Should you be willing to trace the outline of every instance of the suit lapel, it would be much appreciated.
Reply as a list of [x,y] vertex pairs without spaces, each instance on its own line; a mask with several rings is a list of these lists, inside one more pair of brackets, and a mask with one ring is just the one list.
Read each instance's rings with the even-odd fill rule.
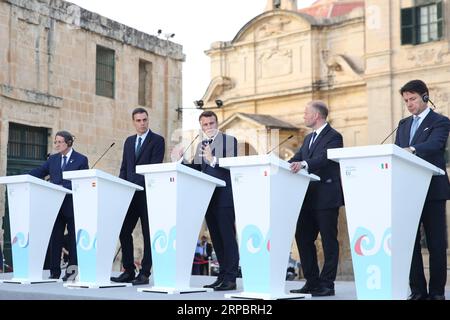
[[[411,143],[412,144],[416,143],[424,131],[425,129],[429,128],[432,123],[434,117],[434,113],[431,109],[430,111],[426,117],[424,119],[420,125],[417,129]],[[411,126],[408,127],[411,128]],[[412,124],[412,119],[411,122]]]
[[[309,156],[312,155],[317,146],[321,141],[322,139],[327,133],[330,129],[330,125],[328,123],[326,126],[320,133],[317,137],[313,144],[309,150]],[[311,139],[312,138],[312,134],[309,135],[311,135],[309,140]],[[308,147],[309,145],[309,141],[308,142]]]
[[410,132],[411,126],[413,121],[413,117],[411,116],[407,118],[407,119],[402,126],[399,134],[400,136],[400,144],[402,145],[409,146]]
[[[151,138],[152,132],[150,129],[145,139],[142,143],[137,159],[134,155],[135,159],[136,164],[137,163],[141,157],[145,150],[148,146],[150,142]],[[135,155],[135,150],[137,135],[135,136],[133,147],[133,152]]]
[[223,148],[225,141],[224,137],[221,132],[219,132],[216,137],[213,141],[210,146],[213,157],[214,155],[215,157],[216,149],[221,147]]
[[65,169],[65,171],[70,171],[68,170],[76,160],[77,155],[76,154],[75,150],[72,150],[72,154],[71,154],[70,158],[67,159],[67,163]]

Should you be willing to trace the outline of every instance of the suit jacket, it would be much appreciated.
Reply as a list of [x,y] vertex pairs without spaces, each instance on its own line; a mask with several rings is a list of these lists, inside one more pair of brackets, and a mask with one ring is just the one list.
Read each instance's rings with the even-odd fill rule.
[[210,146],[213,156],[217,157],[217,162],[214,167],[204,161],[200,155],[201,153],[201,143],[197,145],[196,152],[193,161],[189,166],[195,169],[222,180],[226,182],[226,187],[216,187],[210,202],[210,206],[221,207],[233,207],[234,205],[232,191],[230,172],[229,170],[221,167],[219,167],[219,159],[225,157],[233,157],[237,156],[237,142],[236,138],[219,132],[215,139]]
[[137,160],[135,154],[135,146],[137,135],[134,135],[127,138],[124,144],[123,151],[123,157],[121,165],[119,177],[128,181],[139,185],[145,188],[145,180],[144,176],[136,173],[136,165],[162,163],[165,151],[165,142],[163,137],[149,130],[145,140],[143,141]]
[[343,140],[342,135],[335,130],[328,124],[322,131],[309,150],[309,144],[312,137],[312,132],[305,137],[303,144],[299,150],[289,162],[307,161],[308,165],[308,172],[320,177],[321,181],[311,181],[308,187],[304,202],[302,208],[312,210],[322,210],[340,207],[344,204],[340,176],[339,163],[327,159],[327,150],[330,149],[343,147]]
[[[51,155],[43,165],[30,171],[29,174],[38,178],[44,179],[46,176],[50,175],[50,182],[65,187],[63,188],[72,189],[71,180],[63,180],[62,175],[61,165],[62,161],[62,157],[61,153]],[[64,171],[69,171],[89,169],[88,162],[88,158],[80,153],[73,150],[71,156],[68,160]]]
[[416,150],[417,156],[440,168],[446,172],[445,176],[433,176],[431,181],[426,200],[445,200],[450,199],[450,189],[448,176],[446,170],[445,151],[450,129],[450,119],[431,110],[417,129],[410,145],[410,130],[413,120],[413,116],[402,119],[399,123],[395,141],[395,144],[403,148],[413,146]]
[[[50,182],[64,187],[65,188],[72,190],[72,185],[70,180],[64,180],[62,177],[61,162],[62,164],[62,155],[60,153],[51,155],[45,163],[41,167],[33,169],[29,174],[38,178],[42,179],[49,175],[50,175]],[[89,169],[88,162],[88,158],[80,153],[73,150],[71,155],[69,159],[67,159],[67,163],[64,171],[69,171]],[[72,195],[66,195],[60,209],[60,213],[67,217],[73,217],[73,206]]]

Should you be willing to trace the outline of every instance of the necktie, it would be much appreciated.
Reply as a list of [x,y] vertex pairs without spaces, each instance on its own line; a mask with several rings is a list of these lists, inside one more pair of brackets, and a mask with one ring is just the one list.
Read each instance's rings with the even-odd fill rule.
[[142,143],[142,137],[139,137],[138,139],[138,143],[136,147],[135,154],[136,158],[138,157]]
[[310,150],[314,142],[317,135],[318,134],[314,131],[312,135],[312,137],[310,141],[309,148]]
[[67,157],[65,154],[63,157],[63,162],[61,168],[61,169],[63,172],[67,164]]
[[411,144],[412,141],[416,131],[418,127],[419,121],[420,118],[418,116],[414,116],[414,118],[411,126],[410,133],[410,138],[409,143]]

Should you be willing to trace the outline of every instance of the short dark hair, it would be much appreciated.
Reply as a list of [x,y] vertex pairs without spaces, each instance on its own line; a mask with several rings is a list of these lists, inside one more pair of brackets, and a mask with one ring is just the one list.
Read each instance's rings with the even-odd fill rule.
[[132,113],[132,118],[134,121],[134,115],[137,114],[141,113],[145,113],[147,116],[148,118],[148,112],[146,111],[147,110],[141,107],[137,107],[139,108],[135,108]]
[[403,93],[408,92],[417,93],[422,96],[425,94],[429,94],[429,92],[427,86],[423,81],[419,80],[412,80],[408,82],[399,90],[401,95],[403,95]]
[[70,132],[63,130],[59,131],[55,134],[55,138],[57,136],[63,137],[64,138],[64,142],[70,147],[73,145],[74,137]]
[[199,118],[199,122],[202,117],[215,117],[216,122],[218,122],[218,118],[216,114],[212,111],[204,111],[200,114]]
[[310,105],[319,113],[322,118],[326,120],[329,112],[328,109],[328,108],[325,102],[318,100],[314,100],[316,101],[311,101]]

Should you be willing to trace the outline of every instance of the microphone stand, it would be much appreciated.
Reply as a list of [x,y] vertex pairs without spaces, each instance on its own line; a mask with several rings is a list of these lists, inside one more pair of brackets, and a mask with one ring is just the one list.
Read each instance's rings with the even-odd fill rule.
[[183,159],[186,152],[191,146],[195,140],[199,137],[199,135],[198,133],[190,143],[186,149],[184,151],[178,160],[178,162],[182,162]]
[[115,144],[115,142],[113,142],[106,150],[99,158],[94,164],[91,168],[92,170],[95,166],[103,157]]
[[289,140],[294,136],[292,135],[289,136],[289,137],[284,140],[276,146],[266,153],[266,154],[270,154],[272,151],[276,149]]

